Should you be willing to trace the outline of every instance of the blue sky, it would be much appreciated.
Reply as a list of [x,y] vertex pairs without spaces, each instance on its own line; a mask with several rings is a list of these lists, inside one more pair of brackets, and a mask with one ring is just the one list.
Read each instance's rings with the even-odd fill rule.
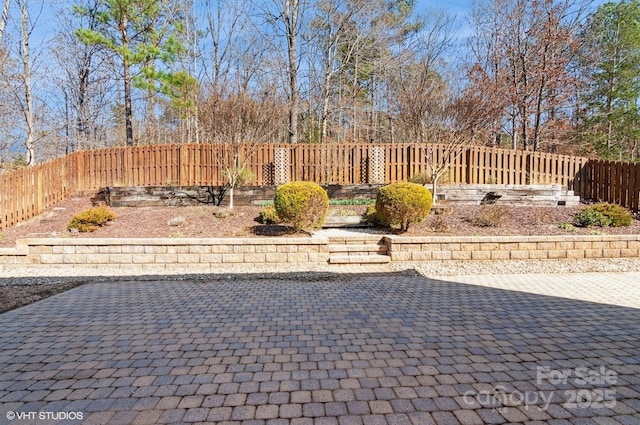
[[[461,25],[458,37],[462,38],[467,37],[472,35],[472,31],[470,23],[470,18],[472,6],[475,0],[446,0],[448,1],[436,0],[417,0],[416,13],[422,14],[427,10],[444,10],[458,17]],[[620,0],[591,0],[591,10],[595,11],[599,6],[608,2],[616,2]],[[475,2],[482,4],[482,2],[490,0],[476,0]],[[577,2],[582,1],[580,0],[574,0]],[[588,0],[581,0],[584,1],[590,1]]]
[[[462,26],[461,30],[462,36],[469,34],[469,30],[468,20],[471,10],[473,0],[449,0],[445,1],[439,0],[417,0],[416,13],[422,14],[426,11],[435,9],[444,10],[459,17],[461,21]],[[44,6],[42,14],[38,17],[38,25],[37,32],[42,32],[46,33],[56,25],[56,11],[62,7],[69,8],[76,0],[30,0],[30,7],[32,10],[32,17],[40,8],[42,4]],[[608,0],[593,0],[593,9],[595,10],[599,5],[604,4]],[[14,8],[13,13],[20,13],[14,5],[11,6]],[[204,0],[196,0],[196,4],[200,3],[204,4]],[[484,0],[475,0],[481,2]]]

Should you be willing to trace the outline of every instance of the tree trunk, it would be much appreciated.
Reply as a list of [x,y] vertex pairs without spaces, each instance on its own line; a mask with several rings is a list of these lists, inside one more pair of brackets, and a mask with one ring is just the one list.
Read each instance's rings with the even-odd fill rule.
[[29,166],[35,165],[34,130],[33,106],[31,86],[31,75],[29,51],[29,28],[28,1],[24,0],[22,4],[21,40],[22,50],[23,74],[23,78],[25,94],[25,100],[24,111],[26,127],[26,140],[25,144],[26,148],[27,160]]
[[127,59],[125,59],[123,64],[124,70],[124,86],[125,118],[126,140],[126,146],[133,146],[133,134],[132,111],[131,77],[130,72],[130,66]]
[[234,192],[235,184],[229,186],[229,209],[234,209]]
[[434,175],[432,178],[432,201],[432,205],[435,205],[437,202],[437,184],[439,177],[439,176]]
[[287,31],[289,76],[290,96],[289,119],[289,142],[293,144],[298,143],[298,121],[299,97],[297,75],[298,67],[297,58],[298,19],[300,11],[299,0],[285,0],[285,16]]
[[1,17],[0,18],[0,43],[2,40],[3,36],[6,25],[6,23],[8,19],[8,14],[11,1],[12,0],[5,0],[4,8],[3,8]]
[[[87,62],[81,69],[78,76],[78,89],[77,106],[76,104],[77,111],[75,135],[76,139],[75,150],[80,150],[84,147],[83,143],[85,139],[88,125],[87,124],[86,101],[87,99],[89,83],[89,65]],[[90,62],[90,57],[86,60]]]
[[123,55],[123,68],[124,90],[125,127],[126,133],[126,146],[133,146],[132,97],[132,91],[131,84],[132,86],[129,53],[129,39],[127,31],[128,21],[127,15],[123,16],[119,27],[122,39]]
[[332,73],[329,67],[331,66],[329,61],[327,61],[324,79],[323,98],[323,104],[321,120],[321,131],[320,142],[322,143],[326,142],[327,135],[328,131],[328,120],[330,101],[330,84],[332,79],[331,77]]

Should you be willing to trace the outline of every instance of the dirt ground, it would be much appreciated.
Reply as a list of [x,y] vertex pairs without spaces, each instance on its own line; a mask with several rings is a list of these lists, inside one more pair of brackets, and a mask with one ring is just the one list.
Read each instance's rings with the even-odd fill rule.
[[84,281],[73,281],[71,282],[64,282],[41,284],[21,285],[9,282],[7,286],[0,286],[0,313],[14,309],[40,300],[68,290],[84,284]]
[[[0,231],[0,247],[10,247],[15,245],[16,240],[27,238],[71,238],[75,237],[90,238],[165,238],[169,237],[184,238],[291,236],[290,232],[281,226],[265,226],[256,222],[261,206],[237,206],[231,211],[226,208],[207,206],[181,207],[169,207],[111,208],[118,218],[92,233],[74,233],[67,230],[67,225],[74,214],[92,207],[90,197],[76,197],[68,200],[30,220],[13,227]],[[421,224],[411,224],[406,236],[440,235],[445,236],[523,235],[602,234],[640,234],[640,221],[636,220],[631,227],[615,228],[582,228],[568,225],[573,222],[573,214],[582,207],[519,207],[467,205],[450,205],[439,203],[439,214],[433,214]],[[329,215],[362,215],[366,206],[330,206]],[[379,231],[389,233],[388,229]],[[294,236],[306,237],[302,234]]]

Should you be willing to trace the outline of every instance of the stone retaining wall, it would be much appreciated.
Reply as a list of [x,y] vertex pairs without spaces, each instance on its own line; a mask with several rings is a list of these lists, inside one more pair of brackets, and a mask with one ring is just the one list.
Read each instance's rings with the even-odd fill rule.
[[0,264],[26,264],[48,266],[87,267],[109,266],[115,268],[140,268],[144,266],[159,266],[210,269],[214,269],[216,265],[245,264],[249,265],[264,264],[326,264],[328,260],[328,240],[324,238],[256,238],[176,239],[171,238],[145,239],[109,239],[75,238],[65,239],[44,238],[22,240],[18,241],[16,248],[0,250]]
[[[248,266],[265,265],[275,266],[296,265],[312,268],[327,265],[330,253],[330,245],[358,243],[362,239],[313,237],[309,238],[285,238],[147,239],[49,238],[19,240],[15,248],[0,248],[0,265],[31,265],[35,267],[72,268],[78,267],[143,268],[175,267],[212,270],[221,265],[244,264]],[[589,236],[469,237],[423,237],[381,236],[380,240],[385,243],[392,262],[503,260],[574,260],[600,258],[640,258],[640,235],[594,235]]]
[[389,253],[393,261],[413,262],[443,260],[544,260],[567,259],[616,258],[638,258],[640,253],[640,235],[600,235],[586,236],[570,235],[568,236],[527,236],[473,237],[411,237],[389,236],[385,237],[389,248]]

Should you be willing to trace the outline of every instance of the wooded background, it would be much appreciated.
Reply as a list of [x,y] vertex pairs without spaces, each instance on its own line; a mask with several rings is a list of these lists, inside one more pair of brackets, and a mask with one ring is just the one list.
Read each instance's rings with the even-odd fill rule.
[[430,8],[428,1],[392,0],[0,0],[0,164],[7,170],[79,150],[131,145],[201,143],[438,143],[438,135],[448,131],[463,135],[470,144],[632,161],[638,158],[640,72],[640,6],[637,0],[604,3],[587,0],[498,0],[474,2],[466,17]]

